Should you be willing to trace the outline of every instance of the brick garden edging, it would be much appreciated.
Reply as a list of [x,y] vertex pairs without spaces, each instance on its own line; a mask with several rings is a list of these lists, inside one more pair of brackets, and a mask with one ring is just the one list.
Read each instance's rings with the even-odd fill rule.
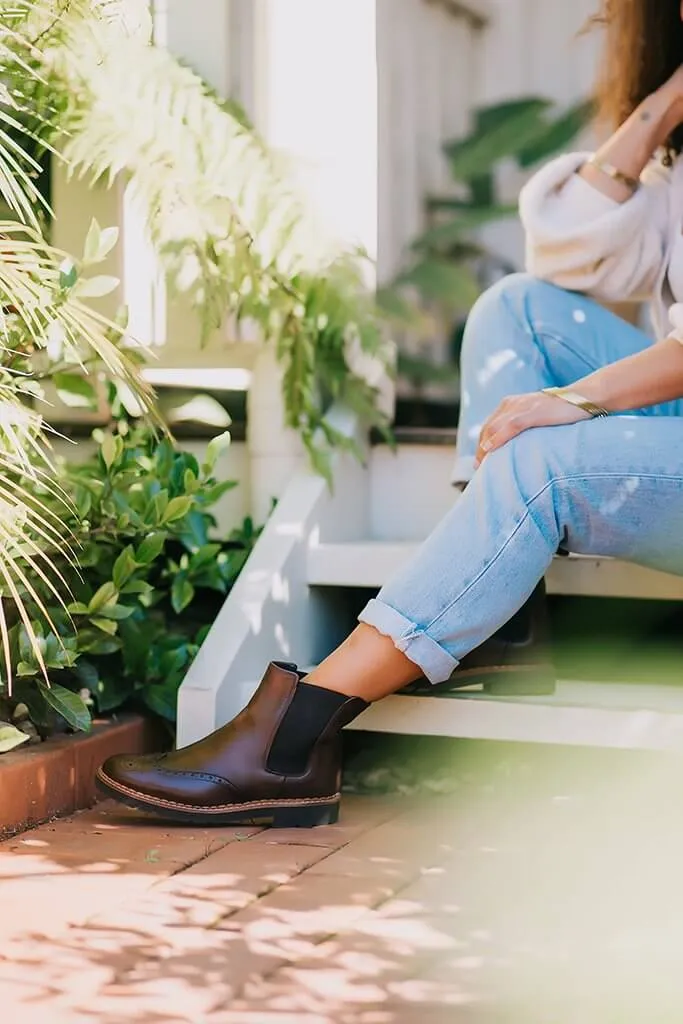
[[97,800],[94,782],[95,771],[103,760],[116,753],[145,753],[168,745],[168,738],[157,721],[134,714],[126,714],[113,721],[96,721],[90,733],[56,737],[41,744],[17,749],[0,757],[0,839],[6,837],[50,819],[92,806]]

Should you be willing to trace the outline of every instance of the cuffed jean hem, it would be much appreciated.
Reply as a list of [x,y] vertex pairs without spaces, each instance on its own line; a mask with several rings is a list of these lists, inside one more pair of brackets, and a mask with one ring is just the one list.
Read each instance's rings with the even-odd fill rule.
[[458,456],[456,457],[450,480],[453,485],[461,483],[469,483],[475,472],[474,455],[469,456]]
[[371,599],[358,617],[359,621],[373,627],[382,634],[390,638],[398,650],[404,653],[409,660],[416,664],[430,683],[435,684],[447,681],[459,662],[423,630],[390,606],[377,599]]

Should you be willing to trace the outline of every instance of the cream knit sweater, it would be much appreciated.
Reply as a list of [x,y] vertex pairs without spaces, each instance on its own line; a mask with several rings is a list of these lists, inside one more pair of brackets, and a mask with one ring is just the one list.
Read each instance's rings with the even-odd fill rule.
[[621,204],[603,194],[574,172],[590,157],[589,153],[574,153],[555,159],[534,175],[520,194],[520,212],[527,239],[527,268],[530,273],[564,288],[614,302],[643,299],[651,301],[654,325],[659,337],[672,336],[683,342],[683,157],[669,170],[654,162],[643,173],[642,186],[630,199]]

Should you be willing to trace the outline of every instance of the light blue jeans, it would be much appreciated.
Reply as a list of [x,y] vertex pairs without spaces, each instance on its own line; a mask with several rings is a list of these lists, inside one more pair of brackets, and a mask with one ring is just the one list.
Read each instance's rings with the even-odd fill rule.
[[608,418],[528,430],[486,458],[476,473],[472,469],[479,428],[503,397],[555,385],[570,385],[591,371],[644,349],[653,342],[644,334],[586,298],[521,274],[505,278],[481,297],[472,310],[465,333],[462,356],[462,409],[458,433],[456,479],[472,481],[412,560],[371,600],[358,618],[388,636],[433,684],[447,679],[462,658],[507,622],[533,592],[560,546],[577,553],[612,556],[683,575],[683,400]]

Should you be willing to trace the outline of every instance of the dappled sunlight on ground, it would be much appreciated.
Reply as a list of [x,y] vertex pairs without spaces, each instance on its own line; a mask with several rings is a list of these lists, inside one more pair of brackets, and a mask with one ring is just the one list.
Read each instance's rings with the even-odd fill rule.
[[347,796],[340,824],[310,831],[290,830],[168,828],[107,804],[94,811],[44,827],[1,844],[0,997],[4,1021],[20,1024],[102,1024],[191,1022],[198,1024],[442,1024],[664,1024],[680,1020],[680,953],[683,947],[681,759],[663,756],[457,743],[451,794],[434,796],[417,787],[412,797]]

